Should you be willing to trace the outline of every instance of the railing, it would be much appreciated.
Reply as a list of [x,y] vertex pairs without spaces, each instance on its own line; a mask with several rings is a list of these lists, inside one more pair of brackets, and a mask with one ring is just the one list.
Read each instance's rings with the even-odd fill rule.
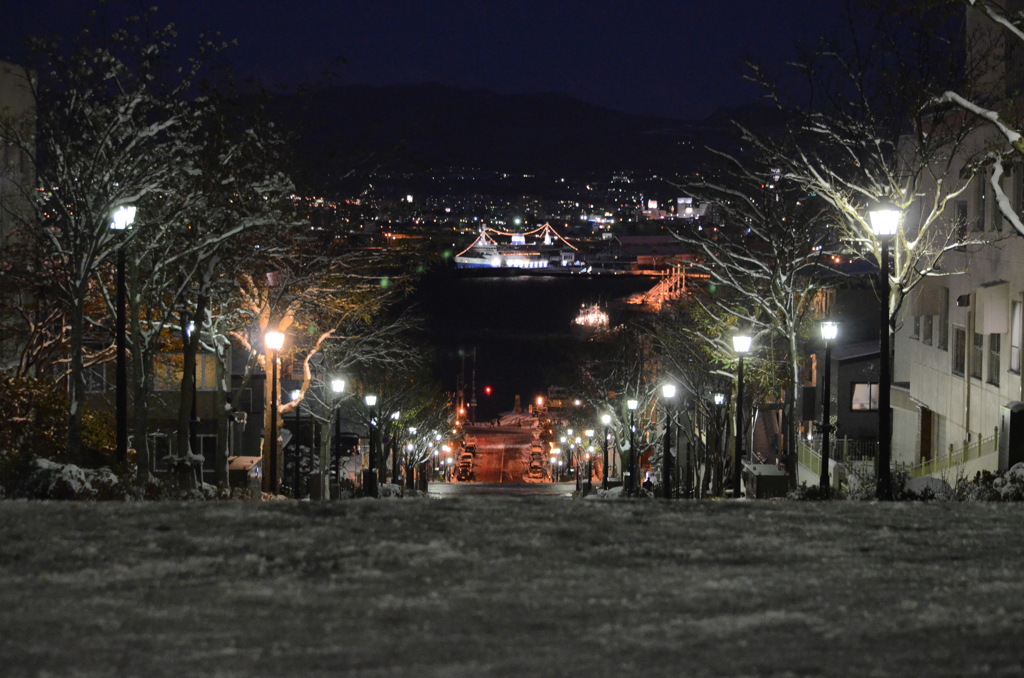
[[821,467],[821,456],[818,451],[801,439],[798,444],[798,463],[803,466],[816,475],[820,475]]
[[[847,438],[839,438],[830,441],[830,460],[837,463],[856,462],[862,462],[868,460],[874,460],[877,456],[877,441],[858,441]],[[803,440],[799,440],[798,453],[799,462],[810,469],[820,473],[820,448]],[[820,439],[815,441],[820,446]]]
[[911,476],[916,477],[930,475],[942,472],[954,467],[962,465],[972,460],[997,453],[999,449],[999,430],[997,426],[993,430],[993,435],[987,438],[980,438],[975,442],[963,441],[957,450],[953,444],[949,445],[948,454],[942,457],[923,461],[918,464],[909,467],[908,471]]

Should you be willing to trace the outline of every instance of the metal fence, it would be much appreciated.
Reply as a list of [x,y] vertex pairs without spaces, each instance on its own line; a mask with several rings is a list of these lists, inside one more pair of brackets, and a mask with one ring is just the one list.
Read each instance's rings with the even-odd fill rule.
[[[976,441],[963,441],[959,446],[949,445],[947,454],[912,465],[895,465],[907,472],[910,477],[917,477],[931,475],[947,471],[975,459],[998,453],[999,447],[999,431],[997,426],[991,436],[983,438],[979,435]],[[877,441],[854,441],[847,439],[831,441],[830,458],[836,462],[846,464],[849,470],[860,468],[871,468],[877,456]],[[798,446],[798,458],[800,464],[815,474],[820,474],[821,468],[820,442],[818,447],[801,440]]]
[[908,468],[909,475],[916,477],[936,474],[964,464],[969,461],[999,452],[999,428],[995,427],[991,436],[984,438],[979,435],[976,442],[963,441],[960,446],[949,445],[947,455],[923,461]]

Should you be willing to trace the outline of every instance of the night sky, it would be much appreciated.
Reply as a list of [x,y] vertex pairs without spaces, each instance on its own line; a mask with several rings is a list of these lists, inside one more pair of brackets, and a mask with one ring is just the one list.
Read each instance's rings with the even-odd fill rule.
[[[161,20],[178,25],[184,42],[203,31],[220,31],[224,37],[239,39],[232,60],[243,75],[255,75],[272,85],[325,84],[407,84],[428,82],[507,93],[554,91],[617,110],[679,118],[701,118],[718,107],[754,100],[758,90],[742,82],[743,59],[752,58],[776,65],[839,28],[844,0],[787,0],[783,2],[698,0],[180,0],[162,3],[114,0],[106,11],[113,18],[145,5],[157,4]],[[0,14],[0,59],[18,61],[24,36],[31,33],[73,35],[85,9],[97,3],[67,0],[10,0]]]

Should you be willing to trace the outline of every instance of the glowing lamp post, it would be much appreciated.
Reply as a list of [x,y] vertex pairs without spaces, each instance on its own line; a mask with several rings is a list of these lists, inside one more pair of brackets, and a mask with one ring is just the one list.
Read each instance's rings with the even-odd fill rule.
[[295,417],[294,450],[293,461],[294,465],[293,482],[293,498],[298,499],[300,496],[300,461],[301,457],[300,442],[301,410],[301,404],[299,400],[302,394],[302,390],[296,389],[290,392],[291,398],[295,405]]
[[376,432],[375,410],[374,412],[377,401],[377,395],[366,395],[364,401],[368,409],[369,419],[369,439],[368,443],[369,451],[367,464],[368,468],[363,471],[363,490],[365,496],[376,497],[380,496],[377,481]]
[[880,249],[879,286],[880,305],[879,352],[880,369],[879,375],[878,422],[879,439],[876,481],[876,498],[880,500],[892,500],[891,455],[891,443],[892,421],[890,407],[890,390],[891,374],[889,301],[890,293],[889,270],[889,246],[892,239],[897,233],[902,213],[891,204],[879,203],[868,210],[872,230],[879,240]]
[[270,403],[271,407],[270,420],[269,450],[264,485],[264,489],[271,494],[277,494],[278,490],[279,476],[278,429],[278,368],[279,354],[283,346],[285,337],[283,333],[275,331],[265,333],[264,342],[267,358],[272,362]]
[[[125,243],[121,242],[117,246],[116,267],[116,307],[115,311],[116,383],[115,387],[116,447],[116,460],[119,465],[124,465],[127,461],[128,439],[127,410],[126,302],[126,270]],[[110,229],[116,231],[124,231],[130,229],[134,221],[137,209],[133,206],[122,206],[113,211]]]
[[632,495],[636,493],[638,486],[637,477],[639,466],[638,456],[635,449],[635,434],[634,414],[639,404],[637,399],[627,399],[627,408],[630,414],[629,429],[630,450],[629,469],[626,473],[627,477],[626,489],[628,495]]
[[340,489],[341,466],[340,457],[340,430],[341,422],[340,401],[345,388],[345,380],[340,378],[333,378],[330,383],[331,390],[339,405],[335,410],[334,440],[332,454],[334,461],[335,479],[339,484]]
[[827,499],[830,495],[829,467],[830,451],[830,436],[832,429],[830,418],[831,390],[831,371],[830,367],[831,355],[831,342],[838,337],[838,323],[831,321],[823,321],[820,326],[821,335],[825,345],[822,404],[822,421],[821,428],[822,436],[820,480],[819,484],[823,499]]
[[736,416],[736,430],[734,450],[734,463],[732,485],[733,497],[739,499],[741,492],[741,484],[743,445],[743,425],[744,421],[743,410],[744,388],[743,377],[744,355],[750,351],[753,337],[743,334],[732,336],[734,350],[738,357]]
[[671,404],[676,395],[676,386],[673,384],[664,384],[662,387],[662,395],[665,401],[665,423],[663,456],[662,460],[663,464],[662,473],[663,497],[669,500],[672,496],[672,489],[671,470],[672,466],[671,443]]
[[392,426],[391,444],[392,458],[391,482],[395,484],[400,484],[401,477],[399,472],[398,457],[398,451],[399,439],[398,432],[400,428],[397,423],[400,418],[400,412],[396,411],[391,414],[391,422],[395,422]]
[[609,427],[611,423],[611,415],[606,413],[601,415],[601,422],[603,426],[603,455],[602,478],[602,489],[608,490],[608,439]]
[[712,400],[716,408],[714,425],[716,457],[714,471],[714,493],[719,496],[722,494],[723,472],[725,453],[725,433],[723,429],[720,412],[721,408],[724,407],[727,401],[727,396],[723,393],[713,393]]

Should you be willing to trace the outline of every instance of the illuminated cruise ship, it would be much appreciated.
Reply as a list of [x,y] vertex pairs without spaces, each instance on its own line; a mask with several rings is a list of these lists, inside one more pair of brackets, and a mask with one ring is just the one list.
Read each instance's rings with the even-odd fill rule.
[[457,268],[512,269],[555,269],[568,270],[579,269],[584,265],[577,248],[556,232],[548,223],[529,232],[514,233],[483,227],[479,235],[471,245],[454,257]]

